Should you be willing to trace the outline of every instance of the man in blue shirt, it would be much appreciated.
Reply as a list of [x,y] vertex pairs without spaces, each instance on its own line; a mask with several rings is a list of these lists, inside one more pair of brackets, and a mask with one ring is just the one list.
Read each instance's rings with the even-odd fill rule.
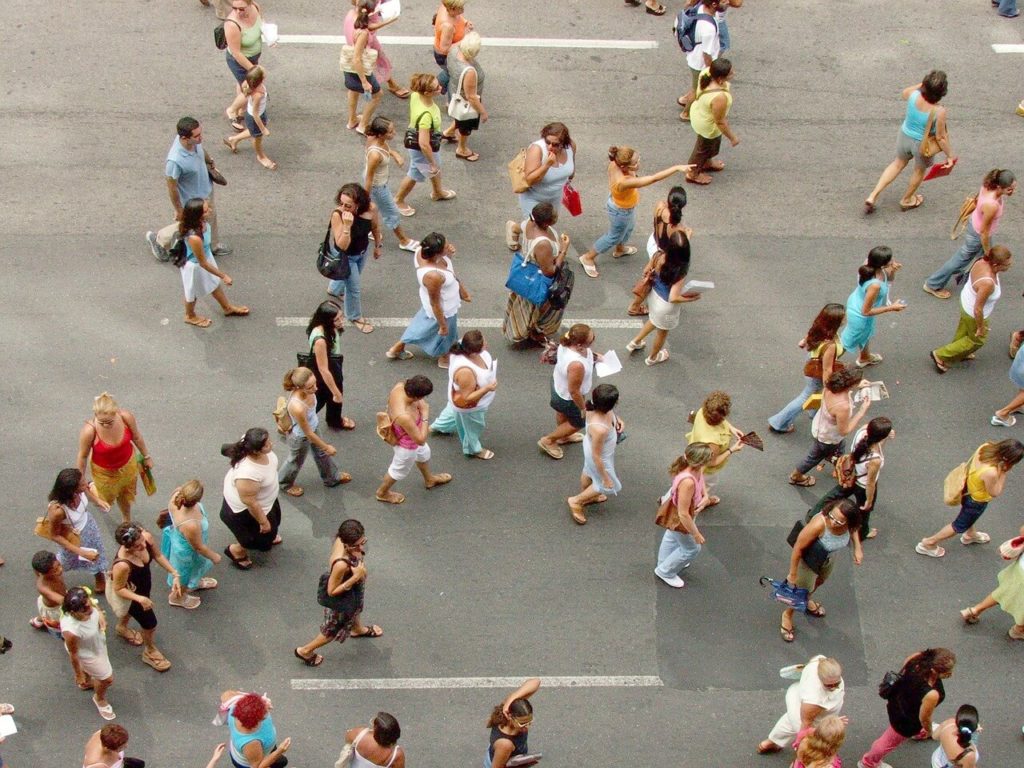
[[166,181],[169,197],[175,212],[175,222],[156,232],[150,231],[146,233],[146,238],[155,257],[162,262],[169,259],[167,251],[174,239],[185,203],[192,198],[200,198],[207,201],[210,207],[209,221],[212,231],[213,253],[216,257],[231,254],[231,249],[219,242],[216,209],[214,205],[211,172],[216,170],[211,159],[207,157],[202,146],[202,125],[192,117],[182,117],[177,124],[177,135],[168,153],[165,168]]

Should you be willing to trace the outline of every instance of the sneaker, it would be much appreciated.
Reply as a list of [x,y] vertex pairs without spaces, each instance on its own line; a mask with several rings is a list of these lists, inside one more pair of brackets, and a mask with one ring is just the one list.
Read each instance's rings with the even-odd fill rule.
[[218,243],[212,248],[212,252],[214,256],[225,256],[229,255],[233,253],[233,249],[230,247],[222,243]]
[[669,586],[677,589],[684,587],[685,581],[678,576],[664,577],[655,569],[654,574],[660,579]]
[[994,413],[989,422],[994,426],[999,426],[1010,427],[1014,426],[1016,422],[1016,418],[1012,414],[1007,418],[1005,419]]
[[198,608],[202,602],[200,597],[190,594],[184,594],[181,598],[176,598],[172,595],[168,595],[168,601],[171,606],[180,607],[190,610]]
[[151,249],[153,255],[159,262],[166,262],[169,260],[170,256],[167,250],[165,249],[158,243],[156,235],[153,231],[147,231],[145,238]]

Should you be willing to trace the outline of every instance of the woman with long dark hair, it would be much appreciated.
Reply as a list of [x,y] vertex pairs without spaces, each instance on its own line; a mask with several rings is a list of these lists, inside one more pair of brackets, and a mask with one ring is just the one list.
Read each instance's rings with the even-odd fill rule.
[[700,300],[700,293],[682,293],[691,259],[689,241],[683,232],[676,232],[670,236],[667,247],[655,254],[648,267],[653,277],[650,293],[648,297],[649,316],[643,328],[626,346],[630,352],[641,350],[646,345],[645,339],[651,332],[655,333],[650,355],[645,358],[645,365],[652,366],[669,360],[669,351],[664,347],[669,331],[678,326],[682,303]]
[[429,428],[434,432],[444,434],[457,432],[465,455],[487,460],[494,457],[494,451],[483,448],[480,439],[486,424],[486,413],[494,397],[497,386],[496,375],[496,363],[488,350],[482,333],[478,330],[471,330],[464,335],[461,341],[454,344],[450,350],[447,397],[449,402]]
[[[348,93],[348,120],[345,127],[364,135],[382,97],[381,87],[374,71],[363,71],[363,52],[368,49],[379,49],[375,28],[371,28],[371,16],[375,10],[378,0],[358,0],[348,12],[344,20],[344,30],[345,42],[353,48],[352,69],[344,72],[345,87]],[[362,114],[357,114],[360,98],[365,94],[369,96],[369,102],[363,105]]]
[[532,678],[506,697],[503,702],[492,710],[486,725],[490,730],[490,743],[484,757],[484,768],[505,768],[512,758],[529,754],[528,745],[528,732],[533,720],[533,708],[529,698],[539,690],[541,683],[540,678]]
[[[692,229],[682,223],[682,213],[687,203],[687,194],[682,186],[674,186],[669,191],[667,198],[658,202],[654,208],[653,229],[652,234],[648,241],[647,248],[650,263],[659,251],[663,251],[670,245],[672,236],[678,232],[682,234],[688,242],[692,235]],[[632,316],[646,316],[649,310],[644,303],[645,296],[635,295],[626,313]],[[650,273],[649,264],[644,266],[643,275],[647,277]]]
[[343,356],[341,350],[341,336],[344,331],[344,317],[338,305],[326,300],[318,306],[306,327],[310,353],[313,357],[312,370],[317,380],[316,409],[317,414],[326,406],[326,421],[330,428],[348,430],[355,429],[355,421],[342,415],[343,399]]
[[934,163],[934,157],[925,157],[922,153],[921,146],[926,134],[935,137],[941,150],[946,156],[946,167],[952,166],[957,159],[952,150],[947,131],[947,110],[938,103],[947,94],[948,86],[946,73],[939,70],[931,70],[920,83],[903,88],[902,97],[906,102],[905,118],[902,124],[896,149],[896,157],[884,170],[875,187],[865,200],[865,214],[874,213],[878,195],[896,179],[911,160],[915,162],[914,169],[907,188],[899,203],[901,210],[906,211],[919,207],[923,202],[923,196],[916,194],[927,170]]
[[615,472],[614,459],[616,446],[625,426],[612,410],[618,402],[620,391],[612,384],[600,384],[594,388],[586,405],[586,426],[583,444],[584,464],[580,480],[580,493],[569,497],[567,501],[572,518],[580,526],[588,522],[583,508],[588,504],[603,503],[611,495],[617,495],[622,486]]
[[351,763],[346,762],[342,765],[340,759],[334,768],[343,768],[350,765],[360,768],[371,768],[375,766],[382,768],[405,768],[405,751],[398,743],[401,733],[399,723],[394,716],[386,712],[378,712],[369,727],[360,727],[349,729],[345,735],[345,742],[352,747]]
[[[808,363],[804,366],[805,388],[781,410],[768,419],[769,428],[773,433],[786,434],[795,431],[795,421],[803,409],[804,404],[811,395],[822,392],[823,380],[827,380],[837,368],[844,367],[837,361],[844,351],[839,335],[839,330],[846,316],[845,308],[839,303],[830,303],[825,305],[815,318],[808,332],[798,343],[798,347],[806,351]],[[813,368],[815,373],[820,369],[820,375],[808,375],[809,368]],[[814,409],[808,413],[813,418]]]
[[361,303],[361,273],[364,268],[371,230],[374,238],[373,259],[379,259],[383,249],[383,242],[378,213],[366,190],[357,183],[347,183],[340,188],[335,199],[336,207],[332,212],[330,220],[331,234],[330,245],[335,254],[346,254],[350,268],[350,275],[342,280],[330,280],[327,293],[336,298],[343,298],[346,318],[363,333],[371,333],[375,328],[363,317]]
[[906,660],[895,683],[890,687],[885,696],[889,723],[885,730],[858,762],[859,768],[880,768],[885,765],[884,758],[906,740],[913,737],[930,738],[932,731],[934,710],[945,698],[943,681],[951,676],[956,664],[956,656],[951,650],[944,648],[930,648],[914,654]]
[[226,297],[223,287],[233,285],[232,278],[218,267],[211,248],[211,228],[207,220],[210,210],[209,202],[200,198],[192,198],[186,202],[179,225],[179,233],[185,244],[185,260],[180,269],[184,291],[185,313],[185,323],[206,329],[211,323],[210,318],[199,316],[194,312],[197,299],[212,294],[226,316],[243,316],[249,314],[249,307],[232,305]]
[[222,446],[221,453],[230,460],[230,466],[223,483],[223,499],[220,515],[221,520],[235,536],[236,541],[225,547],[224,553],[231,561],[233,566],[241,570],[249,570],[254,566],[248,555],[249,548],[266,553],[272,546],[282,543],[277,531],[281,520],[281,510],[279,502],[278,459],[272,450],[272,444],[267,431],[261,428],[250,428],[239,440]]
[[90,500],[106,513],[112,507],[98,493],[94,484],[85,480],[82,472],[76,468],[69,468],[59,471],[48,497],[47,516],[53,541],[60,548],[57,555],[64,570],[84,570],[94,575],[95,585],[97,592],[104,591],[106,580],[105,574],[109,567],[98,525],[87,508]]
[[893,303],[889,299],[890,285],[902,264],[894,260],[891,248],[884,246],[875,246],[869,253],[866,261],[858,270],[858,284],[846,302],[847,324],[839,338],[845,350],[858,350],[856,365],[863,367],[882,363],[882,355],[870,353],[869,344],[875,329],[875,317],[886,312],[900,312],[907,306],[903,300]]

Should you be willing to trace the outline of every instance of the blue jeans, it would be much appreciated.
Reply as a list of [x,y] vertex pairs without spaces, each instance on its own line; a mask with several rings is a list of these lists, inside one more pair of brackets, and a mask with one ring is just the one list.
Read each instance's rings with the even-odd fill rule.
[[[720,41],[720,56],[726,52],[730,47],[730,38],[726,19],[721,19],[717,24]],[[1015,2],[1015,0],[1010,0],[1011,2]]]
[[1017,4],[1016,0],[1000,0],[997,10],[1000,15],[1012,17],[1017,15]]
[[[287,459],[280,465],[278,479],[280,487],[286,490],[293,486],[309,452],[312,451],[321,479],[328,488],[339,484],[339,473],[333,458],[315,444],[303,433],[296,434],[292,430],[284,439],[289,451]],[[314,431],[316,435],[322,437],[321,426],[318,424]]]
[[391,192],[387,184],[372,186],[370,192],[372,202],[377,206],[381,219],[387,228],[393,230],[399,227],[400,223],[400,214]]
[[656,571],[658,575],[668,578],[678,575],[700,552],[702,548],[695,540],[692,535],[666,530],[659,548]]
[[926,280],[926,285],[933,290],[939,290],[944,288],[952,276],[956,275],[958,284],[970,268],[974,261],[983,255],[981,239],[969,219],[964,234],[964,242],[951,258],[938,270]]
[[[801,393],[776,414],[769,418],[768,422],[771,427],[780,432],[788,430],[794,423],[801,412],[803,404],[809,396],[822,391],[822,381],[811,377],[805,377],[805,386]],[[815,411],[809,411],[809,415],[813,418]]]
[[988,502],[978,501],[973,498],[968,492],[962,496],[960,512],[951,525],[956,534],[962,534],[974,526],[987,507]]
[[596,241],[593,247],[594,253],[601,254],[620,244],[624,244],[632,234],[635,225],[636,215],[635,208],[629,209],[622,209],[615,205],[609,196],[606,206],[610,224],[610,229]]
[[362,255],[349,257],[350,267],[350,276],[344,280],[331,280],[328,287],[328,294],[337,297],[344,297],[344,309],[346,317],[350,322],[361,318],[362,314],[360,297],[361,293],[361,271],[364,265],[366,255],[365,251]]

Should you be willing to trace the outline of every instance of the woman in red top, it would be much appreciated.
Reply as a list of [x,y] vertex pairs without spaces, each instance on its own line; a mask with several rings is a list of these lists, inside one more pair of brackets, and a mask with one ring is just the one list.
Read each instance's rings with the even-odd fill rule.
[[110,504],[117,502],[125,523],[131,520],[131,504],[135,499],[139,469],[135,457],[135,448],[142,452],[144,468],[152,470],[153,463],[134,416],[131,412],[120,408],[110,393],[104,392],[93,400],[94,419],[86,422],[80,433],[77,467],[84,475],[86,462],[90,460],[90,470],[98,495]]

